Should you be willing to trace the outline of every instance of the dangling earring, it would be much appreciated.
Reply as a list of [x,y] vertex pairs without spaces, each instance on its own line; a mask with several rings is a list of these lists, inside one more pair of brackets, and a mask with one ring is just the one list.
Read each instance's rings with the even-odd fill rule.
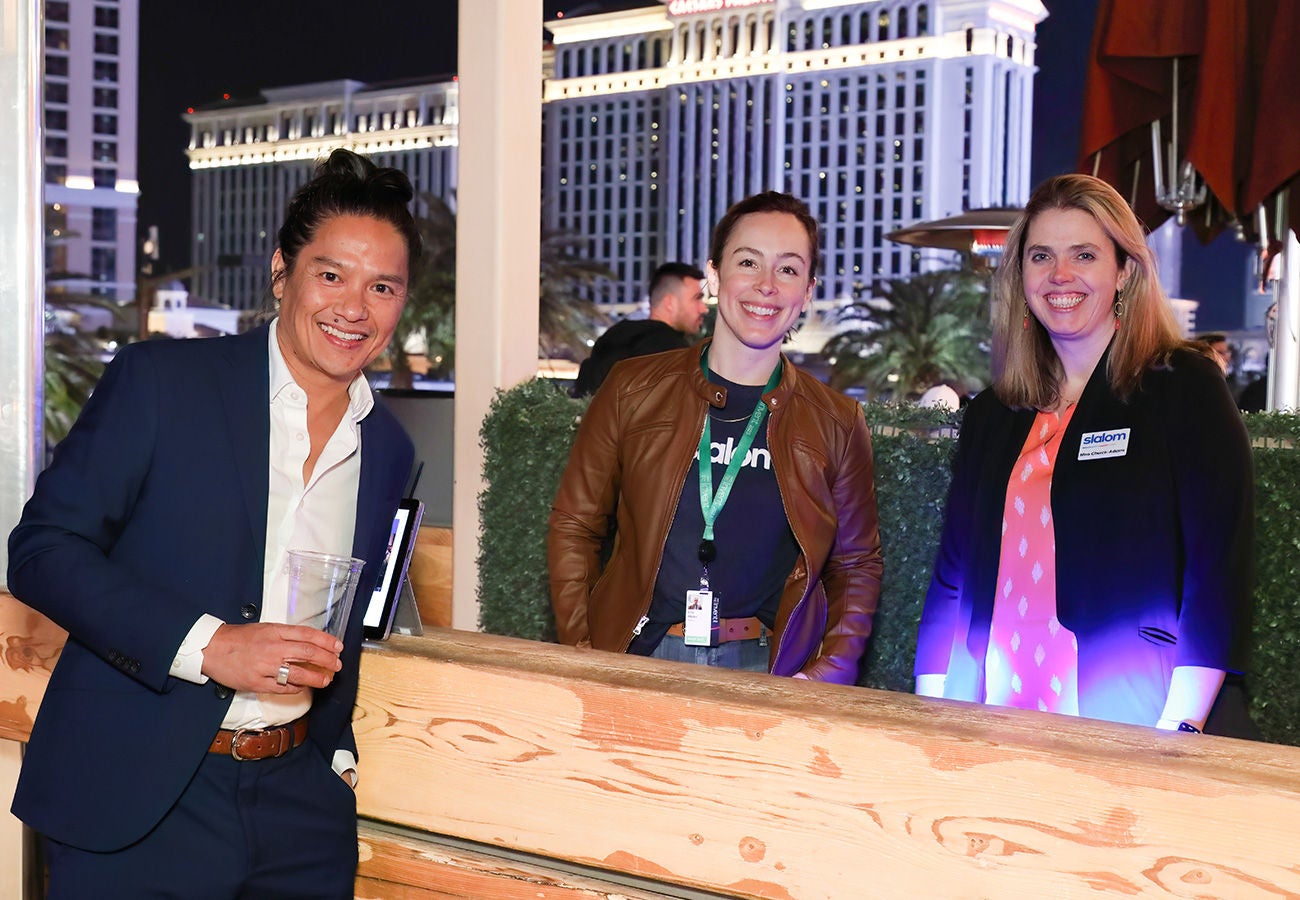
[[1024,313],[1022,326],[1023,330],[1028,331],[1030,326],[1030,309],[1025,301],[1024,308]]
[[1113,307],[1115,319],[1114,327],[1117,332],[1120,328],[1122,319],[1125,312],[1122,289],[1118,289],[1116,293]]

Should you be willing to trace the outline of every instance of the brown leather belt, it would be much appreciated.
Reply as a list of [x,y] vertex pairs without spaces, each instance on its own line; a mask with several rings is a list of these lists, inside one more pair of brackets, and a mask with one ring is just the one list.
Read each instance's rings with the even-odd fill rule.
[[207,752],[228,755],[239,761],[249,761],[280,757],[305,742],[308,730],[307,715],[287,724],[261,729],[218,730]]
[[[767,630],[755,616],[746,618],[719,619],[719,628],[716,640],[718,644],[741,640],[761,639]],[[684,623],[677,623],[670,626],[667,633],[677,637],[685,637]]]

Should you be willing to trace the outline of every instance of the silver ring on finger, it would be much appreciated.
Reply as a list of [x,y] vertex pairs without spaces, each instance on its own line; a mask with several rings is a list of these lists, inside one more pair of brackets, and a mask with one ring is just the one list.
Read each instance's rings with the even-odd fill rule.
[[280,665],[276,677],[276,683],[281,686],[287,685],[290,673],[290,667],[287,661]]

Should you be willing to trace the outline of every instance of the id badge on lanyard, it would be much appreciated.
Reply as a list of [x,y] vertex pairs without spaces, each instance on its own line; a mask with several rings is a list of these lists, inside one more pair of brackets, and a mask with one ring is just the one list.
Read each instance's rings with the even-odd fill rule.
[[[684,627],[684,643],[688,646],[712,646],[714,634],[719,627],[718,609],[714,594],[705,586],[700,589],[686,592],[686,605]],[[707,582],[707,577],[701,580]]]

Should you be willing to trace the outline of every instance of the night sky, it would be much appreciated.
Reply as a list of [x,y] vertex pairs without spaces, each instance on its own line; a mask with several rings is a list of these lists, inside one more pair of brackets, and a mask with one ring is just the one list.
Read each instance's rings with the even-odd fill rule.
[[[219,4],[149,2],[141,3],[140,137],[139,145],[140,225],[159,225],[163,272],[182,268],[189,263],[190,189],[185,151],[190,133],[180,117],[187,107],[212,105],[228,93],[234,98],[254,98],[262,88],[348,78],[369,82],[430,78],[455,72],[457,0],[387,0],[371,5],[359,5],[351,0],[317,0],[309,4],[283,0],[224,0]],[[1083,78],[1097,0],[1044,0],[1051,14],[1039,27],[1031,183],[1076,168]],[[1234,304],[1213,304],[1214,297],[1240,295],[1237,278],[1225,279],[1219,253],[1193,254],[1184,273],[1183,294],[1203,301],[1200,315],[1202,327],[1236,327]],[[545,16],[601,4],[545,0]],[[1197,255],[1207,257],[1199,269]]]

